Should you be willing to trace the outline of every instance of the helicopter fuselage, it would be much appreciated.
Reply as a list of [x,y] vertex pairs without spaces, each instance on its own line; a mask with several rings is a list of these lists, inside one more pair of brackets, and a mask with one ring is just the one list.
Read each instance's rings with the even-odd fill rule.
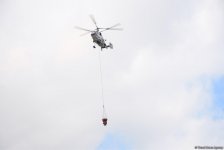
[[95,33],[94,31],[91,35],[92,38],[94,43],[95,43],[102,48],[107,48],[107,46],[105,42],[105,40],[102,35],[101,32],[97,31]]

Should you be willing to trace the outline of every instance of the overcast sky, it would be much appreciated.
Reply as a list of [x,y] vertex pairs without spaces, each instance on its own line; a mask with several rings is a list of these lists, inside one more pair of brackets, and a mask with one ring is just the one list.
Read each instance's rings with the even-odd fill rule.
[[[224,132],[224,45],[224,2],[220,0],[155,0],[134,0],[130,1],[110,0],[60,0],[0,0],[0,150],[122,150],[192,150],[197,146],[223,146]],[[109,49],[101,52],[99,47],[92,49],[93,43],[90,35],[79,37],[84,31],[76,30],[73,26],[79,26],[89,29],[94,29],[94,25],[89,18],[90,13],[94,15],[99,27],[109,27],[119,22],[124,31],[108,31],[103,33],[104,38],[114,44],[114,50]],[[102,105],[98,56],[100,51],[102,61],[102,68],[104,87],[105,104],[108,118],[108,124],[105,128],[101,123],[102,115]]]

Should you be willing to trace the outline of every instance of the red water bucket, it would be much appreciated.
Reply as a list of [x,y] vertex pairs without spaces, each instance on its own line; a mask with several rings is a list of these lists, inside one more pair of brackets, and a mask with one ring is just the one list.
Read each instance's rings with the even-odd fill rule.
[[108,125],[107,124],[107,118],[103,118],[102,121],[104,126]]

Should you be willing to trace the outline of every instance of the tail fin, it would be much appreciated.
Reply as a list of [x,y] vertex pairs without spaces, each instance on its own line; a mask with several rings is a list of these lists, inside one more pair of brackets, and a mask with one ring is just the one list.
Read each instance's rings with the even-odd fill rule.
[[109,46],[112,50],[113,48],[112,42],[111,44],[110,42],[108,46]]

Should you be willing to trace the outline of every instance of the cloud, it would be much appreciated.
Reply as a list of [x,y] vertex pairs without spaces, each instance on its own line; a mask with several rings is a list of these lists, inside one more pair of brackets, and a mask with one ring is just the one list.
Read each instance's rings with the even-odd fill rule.
[[[214,120],[212,107],[214,101],[213,80],[223,75],[223,46],[222,42],[223,36],[223,3],[219,1],[188,1],[180,2],[175,0],[171,1],[131,1],[128,5],[124,2],[114,1],[108,5],[101,1],[93,2],[87,1],[72,1],[68,0],[63,2],[43,1],[34,2],[25,0],[20,2],[7,2],[4,6],[4,12],[0,17],[3,24],[0,25],[1,52],[0,67],[0,117],[2,121],[0,128],[0,148],[5,150],[22,149],[59,149],[96,149],[103,145],[111,147],[116,146],[116,142],[123,144],[130,149],[192,149],[197,145],[220,145],[224,135],[220,132],[223,128],[223,122],[222,118]],[[110,26],[120,21],[125,30],[121,32],[106,32],[102,35],[114,44],[115,50],[101,52],[106,110],[108,117],[108,125],[105,129],[101,124],[102,108],[102,101],[100,97],[100,85],[98,55],[98,50],[92,50],[91,38],[88,36],[79,38],[80,31],[73,31],[74,24],[89,28],[94,27],[87,15],[90,14],[94,14],[98,23],[103,26]]]
[[[181,147],[183,149],[191,149],[196,145],[218,145],[222,144],[221,138],[223,135],[216,132],[215,128],[220,128],[223,123],[223,120],[212,121],[211,116],[212,113],[211,108],[213,101],[212,86],[211,81],[218,76],[223,75],[223,60],[221,57],[223,54],[222,47],[219,39],[221,35],[222,31],[221,25],[223,20],[221,16],[219,5],[216,3],[205,2],[199,4],[196,10],[188,19],[173,21],[172,31],[176,34],[168,34],[174,38],[176,42],[165,46],[161,45],[159,40],[155,43],[149,44],[145,49],[138,49],[137,54],[134,58],[128,70],[123,71],[122,80],[118,80],[124,85],[116,92],[120,95],[112,100],[112,104],[118,106],[113,110],[113,114],[116,113],[116,119],[120,117],[119,122],[119,131],[127,133],[127,138],[132,137],[135,143],[134,149],[176,149]],[[123,97],[116,101],[116,99],[123,93],[128,93]],[[127,104],[120,106],[121,101]]]

